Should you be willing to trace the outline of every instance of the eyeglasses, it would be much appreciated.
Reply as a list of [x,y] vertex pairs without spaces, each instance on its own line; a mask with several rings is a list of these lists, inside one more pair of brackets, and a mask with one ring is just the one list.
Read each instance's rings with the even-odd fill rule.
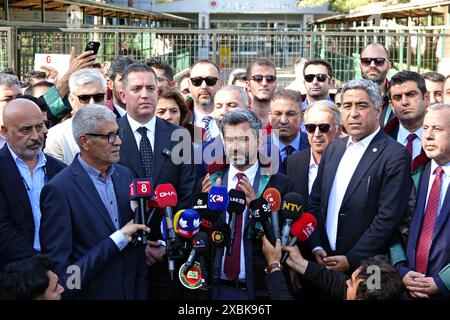
[[80,103],[84,104],[88,104],[90,102],[91,98],[93,99],[95,103],[99,103],[104,101],[105,97],[105,93],[96,93],[90,95],[86,94],[82,95],[78,95],[74,94],[78,99]]
[[116,140],[117,136],[122,139],[124,130],[123,129],[119,129],[116,133],[102,134],[86,133],[86,135],[98,137],[101,137],[108,141],[108,143],[113,144]]
[[218,78],[216,77],[209,76],[204,78],[202,77],[198,77],[190,78],[191,82],[193,86],[198,87],[202,85],[202,84],[204,80],[207,86],[213,86],[217,84]]
[[332,125],[333,124],[317,124],[319,125],[313,124],[305,124],[306,131],[312,134],[313,133],[315,132],[317,127],[318,127],[320,132],[325,133],[327,133]]
[[318,74],[308,74],[304,76],[305,81],[309,83],[311,83],[314,79],[315,78],[320,82],[325,82],[329,77],[329,75],[324,73],[320,73]]
[[272,75],[264,75],[266,76],[260,75],[254,75],[249,78],[257,82],[262,82],[264,78],[266,79],[267,83],[272,83],[276,80],[276,76]]
[[381,57],[377,58],[361,58],[360,60],[362,65],[365,66],[370,66],[372,62],[372,60],[375,64],[375,66],[379,67],[383,66],[386,61],[386,59]]
[[162,77],[158,77],[156,78],[157,82],[168,82],[170,81],[166,78]]

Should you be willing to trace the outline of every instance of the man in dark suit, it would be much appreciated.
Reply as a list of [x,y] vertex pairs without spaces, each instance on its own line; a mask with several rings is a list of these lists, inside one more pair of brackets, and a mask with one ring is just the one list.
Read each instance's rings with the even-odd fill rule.
[[396,264],[405,285],[412,298],[448,299],[450,295],[450,191],[449,187],[450,179],[450,104],[436,104],[429,107],[424,119],[422,140],[424,149],[428,157],[432,159],[423,172],[418,191],[417,202],[408,238],[406,256],[399,255],[396,261],[405,260]]
[[344,85],[341,112],[343,123],[349,137],[335,141],[328,146],[321,159],[318,174],[310,196],[308,211],[316,215],[318,222],[318,229],[309,240],[317,261],[325,264],[332,269],[345,272],[354,270],[361,263],[362,259],[379,254],[387,253],[390,243],[397,234],[399,225],[407,211],[407,207],[412,185],[410,173],[410,155],[405,148],[380,131],[379,119],[381,111],[381,95],[378,86],[370,80],[351,80]]
[[[239,109],[223,115],[221,129],[224,139],[226,155],[226,161],[221,161],[219,165],[211,165],[202,183],[202,192],[208,192],[213,184],[226,186],[228,190],[233,189],[240,189],[245,193],[247,205],[253,200],[262,195],[265,189],[272,187],[278,189],[282,197],[293,190],[293,182],[286,176],[282,174],[271,174],[271,168],[263,165],[258,159],[258,148],[262,145],[261,128],[261,123],[256,114],[248,110]],[[224,255],[222,262],[221,282],[213,288],[213,299],[236,299],[243,300],[269,298],[268,292],[264,284],[264,272],[265,262],[261,252],[261,241],[256,236],[255,228],[249,216],[248,209],[241,216],[240,229],[237,227],[235,245],[233,245],[233,256]],[[225,213],[222,218],[227,221]]]
[[282,89],[275,92],[271,99],[270,104],[269,118],[272,134],[266,137],[271,140],[267,145],[279,150],[279,156],[277,160],[274,154],[272,158],[275,171],[278,159],[278,171],[285,174],[285,160],[290,155],[296,153],[309,147],[308,139],[306,133],[301,130],[300,126],[303,121],[303,115],[301,108],[302,99],[300,93],[296,91],[286,89]]
[[[127,115],[118,120],[119,127],[124,130],[123,142],[120,152],[120,163],[130,169],[135,177],[142,178],[146,177],[151,178],[154,186],[166,183],[172,184],[177,191],[178,203],[177,209],[188,208],[192,206],[191,197],[195,188],[196,176],[192,158],[193,154],[192,145],[189,132],[185,129],[174,125],[155,116],[155,110],[158,98],[156,82],[156,76],[152,68],[144,64],[136,63],[128,66],[122,74],[122,89],[120,93],[122,100],[127,105]],[[146,262],[151,267],[150,271],[152,275],[151,281],[157,281],[152,286],[151,292],[158,293],[153,295],[154,298],[167,299],[172,297],[169,283],[174,283],[170,280],[166,262],[164,263],[166,249],[161,241],[160,230],[160,224],[162,213],[158,212],[151,221],[152,234],[151,239],[146,248]],[[176,145],[185,146],[184,150],[173,152]],[[177,165],[174,161],[181,160]],[[183,139],[181,144],[177,141]],[[182,299],[181,295],[175,297]]]
[[[310,147],[287,157],[286,164],[286,174],[294,181],[297,192],[307,201],[316,177],[321,157],[328,145],[332,142],[340,137],[341,132],[342,118],[339,109],[331,102],[327,100],[321,100],[310,105],[306,110],[304,116],[307,134]],[[305,207],[308,206],[306,201]]]
[[0,152],[0,270],[9,262],[20,260],[36,254],[40,251],[39,232],[41,212],[39,206],[39,194],[44,184],[65,167],[63,163],[47,155],[42,152],[47,131],[43,119],[42,113],[38,106],[32,101],[19,98],[8,103],[5,108],[4,115],[4,123],[1,128],[2,132],[7,142]]
[[41,194],[41,207],[42,215],[40,232],[42,252],[49,255],[54,264],[54,269],[65,289],[63,297],[77,299],[146,299],[148,294],[147,279],[147,269],[144,262],[144,247],[129,244],[133,234],[139,230],[149,231],[149,227],[132,223],[133,215],[128,197],[129,184],[132,180],[131,172],[126,168],[118,164],[121,141],[120,137],[121,133],[116,122],[116,117],[109,109],[94,105],[88,105],[81,109],[73,118],[73,129],[74,137],[80,148],[80,152],[69,167],[65,168],[44,187]]

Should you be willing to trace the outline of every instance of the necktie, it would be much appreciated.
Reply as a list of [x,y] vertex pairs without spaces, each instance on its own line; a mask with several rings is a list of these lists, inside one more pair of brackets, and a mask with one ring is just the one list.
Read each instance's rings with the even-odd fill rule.
[[412,156],[413,152],[413,142],[417,137],[418,136],[414,133],[410,133],[407,137],[407,143],[406,148],[410,153]]
[[202,119],[202,123],[204,123],[204,125],[205,133],[204,131],[205,136],[204,141],[208,141],[212,139],[211,134],[210,121],[214,119],[211,115],[207,116]]
[[434,229],[438,211],[441,187],[442,181],[442,176],[443,170],[440,166],[436,168],[435,173],[436,175],[432,185],[427,204],[424,215],[423,221],[417,246],[416,255],[416,271],[425,274],[427,268],[429,252],[431,246]]
[[295,148],[293,146],[289,145],[287,145],[284,149],[286,152],[286,158],[290,155],[295,151]]
[[[235,238],[233,243],[232,254],[231,256],[226,255],[224,266],[224,272],[226,276],[227,276],[229,280],[237,280],[240,272],[240,254],[242,233],[242,229],[243,215],[241,214],[236,217],[235,232]],[[242,173],[237,173],[236,175],[238,182],[235,189],[240,190],[239,185],[238,187],[239,181],[246,175]]]
[[145,176],[146,178],[150,178],[152,173],[152,168],[153,156],[152,147],[150,142],[147,136],[147,128],[145,127],[141,127],[137,130],[141,135],[142,137],[140,141],[140,152],[142,165],[144,169]]

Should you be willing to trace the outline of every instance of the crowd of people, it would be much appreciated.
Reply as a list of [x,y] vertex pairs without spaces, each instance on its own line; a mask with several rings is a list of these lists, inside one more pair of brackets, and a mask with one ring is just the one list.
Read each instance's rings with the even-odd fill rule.
[[[351,79],[334,93],[333,68],[327,60],[299,58],[295,64],[297,79],[286,88],[277,88],[277,67],[265,57],[252,60],[245,69],[236,69],[225,84],[219,67],[211,60],[195,60],[187,74],[175,80],[172,68],[157,58],[137,62],[132,56],[119,56],[105,69],[94,60],[98,57],[88,51],[76,56],[72,48],[68,72],[55,81],[42,71],[31,71],[24,86],[12,72],[0,72],[0,299],[241,300],[281,299],[448,299],[450,293],[450,77],[434,72],[399,71],[387,80],[392,65],[384,45],[372,42],[361,51],[360,66],[363,79]],[[291,226],[286,215],[293,194],[301,200],[297,211],[312,213],[317,223],[307,240],[293,245],[271,240],[252,204],[274,188],[278,192],[279,224]],[[137,202],[129,194],[133,184],[149,180],[154,197]],[[190,251],[198,250],[199,271],[181,274]],[[192,278],[201,273],[201,286],[194,291],[183,282],[185,275]],[[191,238],[198,232],[208,234],[208,244]],[[176,205],[161,205],[163,199],[175,193]],[[229,202],[230,206],[220,209],[210,202]],[[182,248],[174,250],[174,230]],[[145,221],[136,218],[140,209],[145,210]],[[213,247],[221,238],[231,242]],[[240,214],[236,214],[236,203],[243,204]],[[272,215],[269,225],[277,225]]]

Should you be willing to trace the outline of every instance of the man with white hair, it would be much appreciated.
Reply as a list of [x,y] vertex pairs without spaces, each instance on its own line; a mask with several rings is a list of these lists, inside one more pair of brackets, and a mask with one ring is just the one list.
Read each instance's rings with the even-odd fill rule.
[[[105,105],[106,80],[102,74],[93,69],[81,69],[72,74],[69,80],[69,89],[70,87],[69,100],[72,108],[71,115],[74,116],[80,108],[89,103],[94,103],[100,105]],[[46,144],[45,152],[51,155],[69,165],[70,165],[76,155],[80,150],[73,137],[72,132],[72,120],[69,119],[51,128],[48,133]]]
[[[18,78],[14,75],[4,73],[0,73],[0,126],[3,125],[3,110],[7,103],[15,98],[21,94],[19,82]],[[7,142],[0,132],[0,149]]]

